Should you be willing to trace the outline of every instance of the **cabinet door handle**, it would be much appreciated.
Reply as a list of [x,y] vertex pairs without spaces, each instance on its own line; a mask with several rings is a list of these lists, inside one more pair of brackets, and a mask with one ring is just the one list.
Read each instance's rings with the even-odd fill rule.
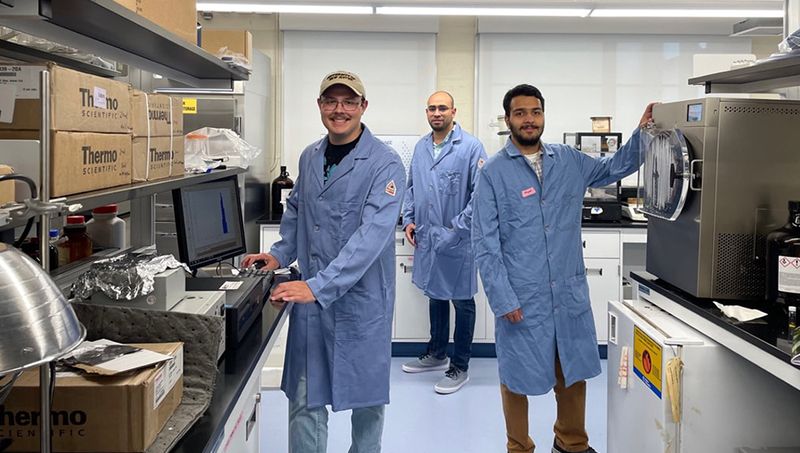
[[413,271],[413,265],[409,265],[402,263],[400,263],[400,266],[403,271],[403,273],[409,273]]
[[600,276],[604,275],[603,274],[603,268],[585,268],[586,274],[588,275],[591,273],[596,273]]
[[396,238],[395,240],[396,246],[404,246],[405,242],[405,238],[401,238]]
[[583,239],[582,244],[582,245],[585,250],[586,246],[586,241],[584,240]]

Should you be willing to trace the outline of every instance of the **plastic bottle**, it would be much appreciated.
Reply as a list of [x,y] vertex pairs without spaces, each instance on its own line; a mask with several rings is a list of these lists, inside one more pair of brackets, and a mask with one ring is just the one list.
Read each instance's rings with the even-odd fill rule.
[[63,237],[67,239],[59,244],[59,265],[62,266],[89,256],[92,254],[92,241],[86,230],[85,218],[82,216],[68,216],[66,225],[64,227],[64,233]]
[[[791,307],[795,309],[800,305],[800,201],[788,201],[789,215],[787,223],[782,227],[768,234],[767,239],[767,299],[774,302],[788,318]],[[792,334],[788,330],[788,323],[782,323],[784,326],[778,334],[786,339]]]
[[271,216],[273,220],[278,220],[281,218],[284,211],[286,202],[293,188],[293,180],[289,178],[289,174],[285,166],[281,166],[281,172],[279,177],[273,180],[271,187]]
[[120,249],[125,247],[125,238],[126,226],[124,221],[117,217],[117,204],[110,205],[97,208],[92,211],[93,218],[86,223],[87,232],[91,236],[94,246],[102,248],[118,248]]

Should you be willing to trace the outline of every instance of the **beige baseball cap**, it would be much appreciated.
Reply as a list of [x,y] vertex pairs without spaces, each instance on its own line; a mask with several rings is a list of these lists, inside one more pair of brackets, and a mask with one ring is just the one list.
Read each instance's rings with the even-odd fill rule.
[[324,77],[320,87],[319,95],[321,97],[325,90],[334,85],[340,84],[348,87],[353,90],[356,94],[365,98],[365,88],[360,78],[356,74],[341,70],[339,71],[335,71],[329,74]]

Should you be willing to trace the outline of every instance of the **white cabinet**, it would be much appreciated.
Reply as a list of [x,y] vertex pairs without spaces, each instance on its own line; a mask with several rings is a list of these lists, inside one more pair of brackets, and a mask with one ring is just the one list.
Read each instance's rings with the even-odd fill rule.
[[582,233],[582,242],[584,250],[584,263],[586,270],[595,325],[599,344],[607,344],[608,338],[607,313],[609,300],[620,300],[622,283],[620,272],[620,264],[621,248],[619,231],[607,230],[599,231],[584,229]]

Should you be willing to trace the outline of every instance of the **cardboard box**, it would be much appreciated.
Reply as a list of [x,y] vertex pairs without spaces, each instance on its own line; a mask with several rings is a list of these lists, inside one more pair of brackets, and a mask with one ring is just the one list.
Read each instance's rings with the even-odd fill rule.
[[[150,137],[148,151],[148,137],[138,137],[133,139],[133,164],[132,181],[138,181],[156,180],[174,176],[183,176],[185,169],[185,139],[183,135],[171,137]],[[148,156],[150,169],[147,174]]]
[[[51,417],[52,423],[53,452],[144,452],[152,443],[179,404],[183,393],[183,343],[163,343],[134,345],[176,357],[175,359],[154,368],[148,368],[123,376],[99,376],[64,373],[57,376]],[[0,406],[0,438],[11,440],[7,452],[39,451],[39,424],[41,420],[39,405],[39,368],[24,372],[14,385],[4,405]],[[1,383],[9,381],[8,376]]]
[[592,133],[607,133],[611,131],[611,125],[610,127],[612,117],[605,116],[607,117],[591,117],[592,123]]
[[[51,134],[51,192],[51,197],[57,197],[112,187],[131,183],[132,149],[132,136],[128,134],[108,134],[61,132],[57,131]],[[39,131],[0,131],[0,139],[39,140]]]
[[217,55],[221,47],[227,47],[230,51],[244,55],[248,60],[252,62],[252,34],[248,31],[236,30],[202,29],[202,48],[213,55]]
[[39,64],[0,65],[0,84],[10,85],[16,87],[16,99],[12,123],[0,123],[0,129],[9,130],[39,130],[41,126],[41,108],[39,88],[41,71],[48,69],[51,73],[50,99],[51,105],[51,130],[83,132],[129,133],[130,91],[129,85],[109,79],[95,76],[63,68],[49,62],[45,65]]
[[146,93],[142,91],[133,89],[131,97],[131,119],[133,135],[135,137],[150,135],[152,137],[166,137],[178,135],[183,135],[183,102],[182,98],[168,96],[164,94]]
[[[15,201],[15,181],[11,180],[10,181],[0,182],[0,206]],[[0,165],[0,175],[9,174],[14,172],[13,168],[7,165]]]
[[136,12],[140,15],[187,41],[193,44],[197,45],[197,19],[196,0],[114,0],[118,3]]

